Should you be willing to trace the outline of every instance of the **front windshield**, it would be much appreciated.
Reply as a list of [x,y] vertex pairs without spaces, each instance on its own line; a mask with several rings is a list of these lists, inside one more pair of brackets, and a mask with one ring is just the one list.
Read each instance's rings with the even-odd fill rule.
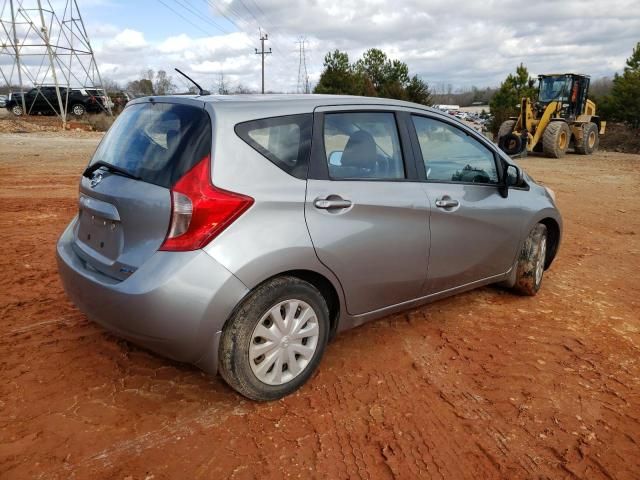
[[554,76],[552,77],[543,77],[540,79],[539,92],[539,101],[545,103],[553,101],[566,101],[569,93],[568,80],[566,76]]

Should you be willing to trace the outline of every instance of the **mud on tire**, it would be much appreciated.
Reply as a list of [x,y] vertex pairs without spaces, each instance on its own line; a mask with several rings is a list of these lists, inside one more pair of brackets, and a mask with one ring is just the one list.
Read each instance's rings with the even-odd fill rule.
[[[276,400],[295,391],[309,379],[319,364],[328,340],[330,327],[329,312],[326,302],[320,292],[312,285],[295,277],[277,277],[257,287],[233,314],[224,327],[220,341],[219,356],[219,371],[224,380],[239,393],[253,400],[263,401]],[[266,313],[279,303],[291,299],[301,300],[310,306],[316,314],[319,331],[317,343],[312,358],[299,374],[286,383],[276,385],[265,383],[258,378],[252,369],[250,362],[250,348],[255,329]]]
[[546,262],[547,238],[547,229],[545,225],[538,223],[531,231],[524,243],[519,254],[516,266],[516,280],[512,290],[523,295],[532,296],[536,295],[540,288],[542,282],[543,274]]

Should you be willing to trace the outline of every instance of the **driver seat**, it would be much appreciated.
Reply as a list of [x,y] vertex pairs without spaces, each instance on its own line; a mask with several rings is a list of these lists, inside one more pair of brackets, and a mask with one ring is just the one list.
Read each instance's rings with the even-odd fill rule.
[[341,159],[341,165],[337,175],[343,178],[352,177],[367,177],[373,175],[375,168],[377,155],[375,141],[370,133],[362,130],[360,130],[351,134],[343,152]]

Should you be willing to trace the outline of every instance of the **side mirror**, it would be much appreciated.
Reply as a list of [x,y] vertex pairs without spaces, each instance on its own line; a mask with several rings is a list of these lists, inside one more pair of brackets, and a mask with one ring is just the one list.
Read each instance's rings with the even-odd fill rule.
[[328,160],[330,165],[337,166],[341,166],[341,159],[343,152],[341,151],[332,151],[329,156]]
[[504,162],[504,177],[503,181],[499,187],[499,191],[502,197],[507,198],[508,196],[508,188],[518,186],[522,184],[523,180],[522,170],[518,167],[514,165]]
[[518,167],[511,164],[507,164],[505,171],[505,182],[507,187],[518,186],[522,184],[523,179],[522,170]]

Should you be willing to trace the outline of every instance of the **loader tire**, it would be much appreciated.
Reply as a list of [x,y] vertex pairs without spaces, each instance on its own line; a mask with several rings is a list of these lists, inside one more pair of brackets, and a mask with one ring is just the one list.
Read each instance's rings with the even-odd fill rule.
[[555,158],[560,158],[565,155],[568,148],[571,137],[571,132],[566,122],[562,121],[552,121],[546,128],[542,136],[543,150],[544,154],[548,157]]
[[499,129],[497,137],[498,137],[498,143],[504,137],[511,133],[516,122],[515,120],[505,120],[501,125]]
[[584,155],[588,155],[593,153],[598,150],[599,142],[599,133],[598,128],[596,124],[592,122],[583,125],[583,137],[581,141],[576,140],[575,149],[576,153]]

